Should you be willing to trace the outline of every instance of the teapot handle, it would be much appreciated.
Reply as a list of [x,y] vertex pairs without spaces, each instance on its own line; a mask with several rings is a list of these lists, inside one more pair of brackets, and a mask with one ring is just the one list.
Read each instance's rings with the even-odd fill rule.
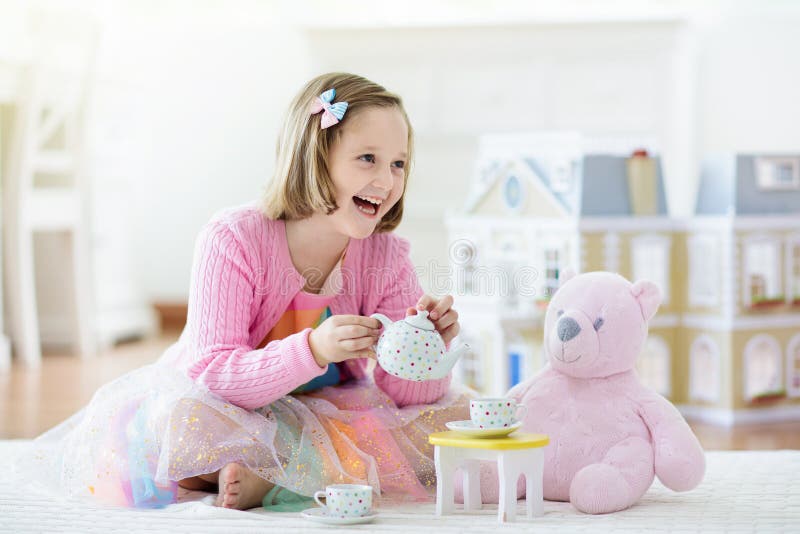
[[393,322],[386,316],[382,314],[378,313],[375,313],[370,316],[372,318],[378,319],[381,323],[384,329],[388,328]]
[[[378,319],[381,323],[383,327],[384,331],[393,323],[388,317],[384,315],[379,313],[375,313],[370,316],[372,318]],[[377,355],[377,343],[372,346],[373,352]]]

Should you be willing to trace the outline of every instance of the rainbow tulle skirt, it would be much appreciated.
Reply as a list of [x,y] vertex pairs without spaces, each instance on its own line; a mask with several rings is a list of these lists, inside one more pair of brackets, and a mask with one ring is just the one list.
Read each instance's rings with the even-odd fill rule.
[[28,458],[24,468],[40,470],[41,477],[56,477],[59,487],[70,495],[90,495],[105,502],[143,508],[162,507],[177,500],[178,480],[217,471],[230,462],[239,462],[269,482],[301,495],[310,495],[332,483],[370,484],[383,499],[422,501],[429,500],[435,487],[435,470],[427,437],[432,432],[443,430],[447,421],[468,419],[469,390],[453,390],[436,404],[399,407],[368,378],[297,395],[289,395],[257,410],[247,410],[222,400],[178,371],[161,363],[140,368],[102,387],[83,410],[36,440],[35,458]]

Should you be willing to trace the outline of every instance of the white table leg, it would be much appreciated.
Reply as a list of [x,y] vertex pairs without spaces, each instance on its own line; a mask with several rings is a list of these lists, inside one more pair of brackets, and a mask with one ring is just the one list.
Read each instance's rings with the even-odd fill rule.
[[501,522],[513,522],[516,518],[517,492],[517,483],[520,472],[519,468],[513,454],[509,454],[505,451],[501,451],[498,456],[499,497],[498,508],[498,520]]
[[480,464],[479,460],[471,459],[473,460],[466,460],[463,465],[464,479],[463,487],[464,503],[464,511],[481,510],[482,506],[480,487]]
[[437,480],[437,488],[436,511],[437,516],[441,516],[447,514],[452,513],[454,509],[454,480],[455,462],[453,456],[453,449],[436,445],[434,451],[434,457]]
[[535,448],[530,453],[530,463],[525,473],[526,481],[526,509],[528,518],[538,517],[543,515],[543,469],[544,453],[542,448]]

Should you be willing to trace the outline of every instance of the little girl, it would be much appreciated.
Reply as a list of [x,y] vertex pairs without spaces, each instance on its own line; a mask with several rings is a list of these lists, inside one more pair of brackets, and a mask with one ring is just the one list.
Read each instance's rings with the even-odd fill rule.
[[108,501],[143,507],[161,506],[176,499],[177,487],[218,491],[217,505],[242,509],[278,503],[292,496],[308,496],[332,483],[369,483],[382,496],[426,499],[436,480],[427,434],[444,429],[445,421],[468,418],[466,396],[448,393],[450,378],[413,383],[390,375],[372,360],[381,324],[369,315],[380,312],[395,320],[426,309],[447,344],[458,334],[459,325],[450,295],[438,300],[422,293],[410,259],[408,243],[390,232],[400,223],[413,146],[412,129],[400,98],[375,83],[353,74],[331,73],[312,79],[293,100],[278,142],[276,171],[261,204],[230,209],[215,216],[198,237],[192,275],[187,324],[179,340],[153,365],[134,371],[100,389],[85,409],[39,439],[40,445],[57,444],[55,471],[70,494],[91,494]]

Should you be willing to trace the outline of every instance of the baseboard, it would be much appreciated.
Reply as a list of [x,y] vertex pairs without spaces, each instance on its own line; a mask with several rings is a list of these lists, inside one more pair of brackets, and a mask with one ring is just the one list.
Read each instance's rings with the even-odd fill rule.
[[188,310],[188,303],[184,302],[154,302],[153,306],[158,317],[160,326],[163,331],[183,330],[186,323]]
[[[130,339],[147,337],[157,334],[157,316],[151,307],[146,305],[139,306],[127,306],[97,311],[93,326],[97,347],[104,349],[112,346],[118,342]],[[50,349],[68,349],[73,347],[75,342],[74,322],[65,317],[52,315],[43,315],[39,317],[41,346]]]
[[156,312],[149,306],[123,308],[104,313],[96,318],[96,325],[98,344],[101,349],[106,349],[121,341],[150,337],[158,333],[158,318]]
[[732,410],[719,408],[682,405],[676,405],[678,409],[686,419],[722,426],[729,426],[766,423],[800,421],[800,405],[769,407],[754,409],[746,409]]
[[40,342],[42,347],[50,350],[61,349],[69,349],[73,347],[75,342],[75,337],[74,328],[72,327],[73,321],[61,316],[51,315],[39,315],[39,334]]

